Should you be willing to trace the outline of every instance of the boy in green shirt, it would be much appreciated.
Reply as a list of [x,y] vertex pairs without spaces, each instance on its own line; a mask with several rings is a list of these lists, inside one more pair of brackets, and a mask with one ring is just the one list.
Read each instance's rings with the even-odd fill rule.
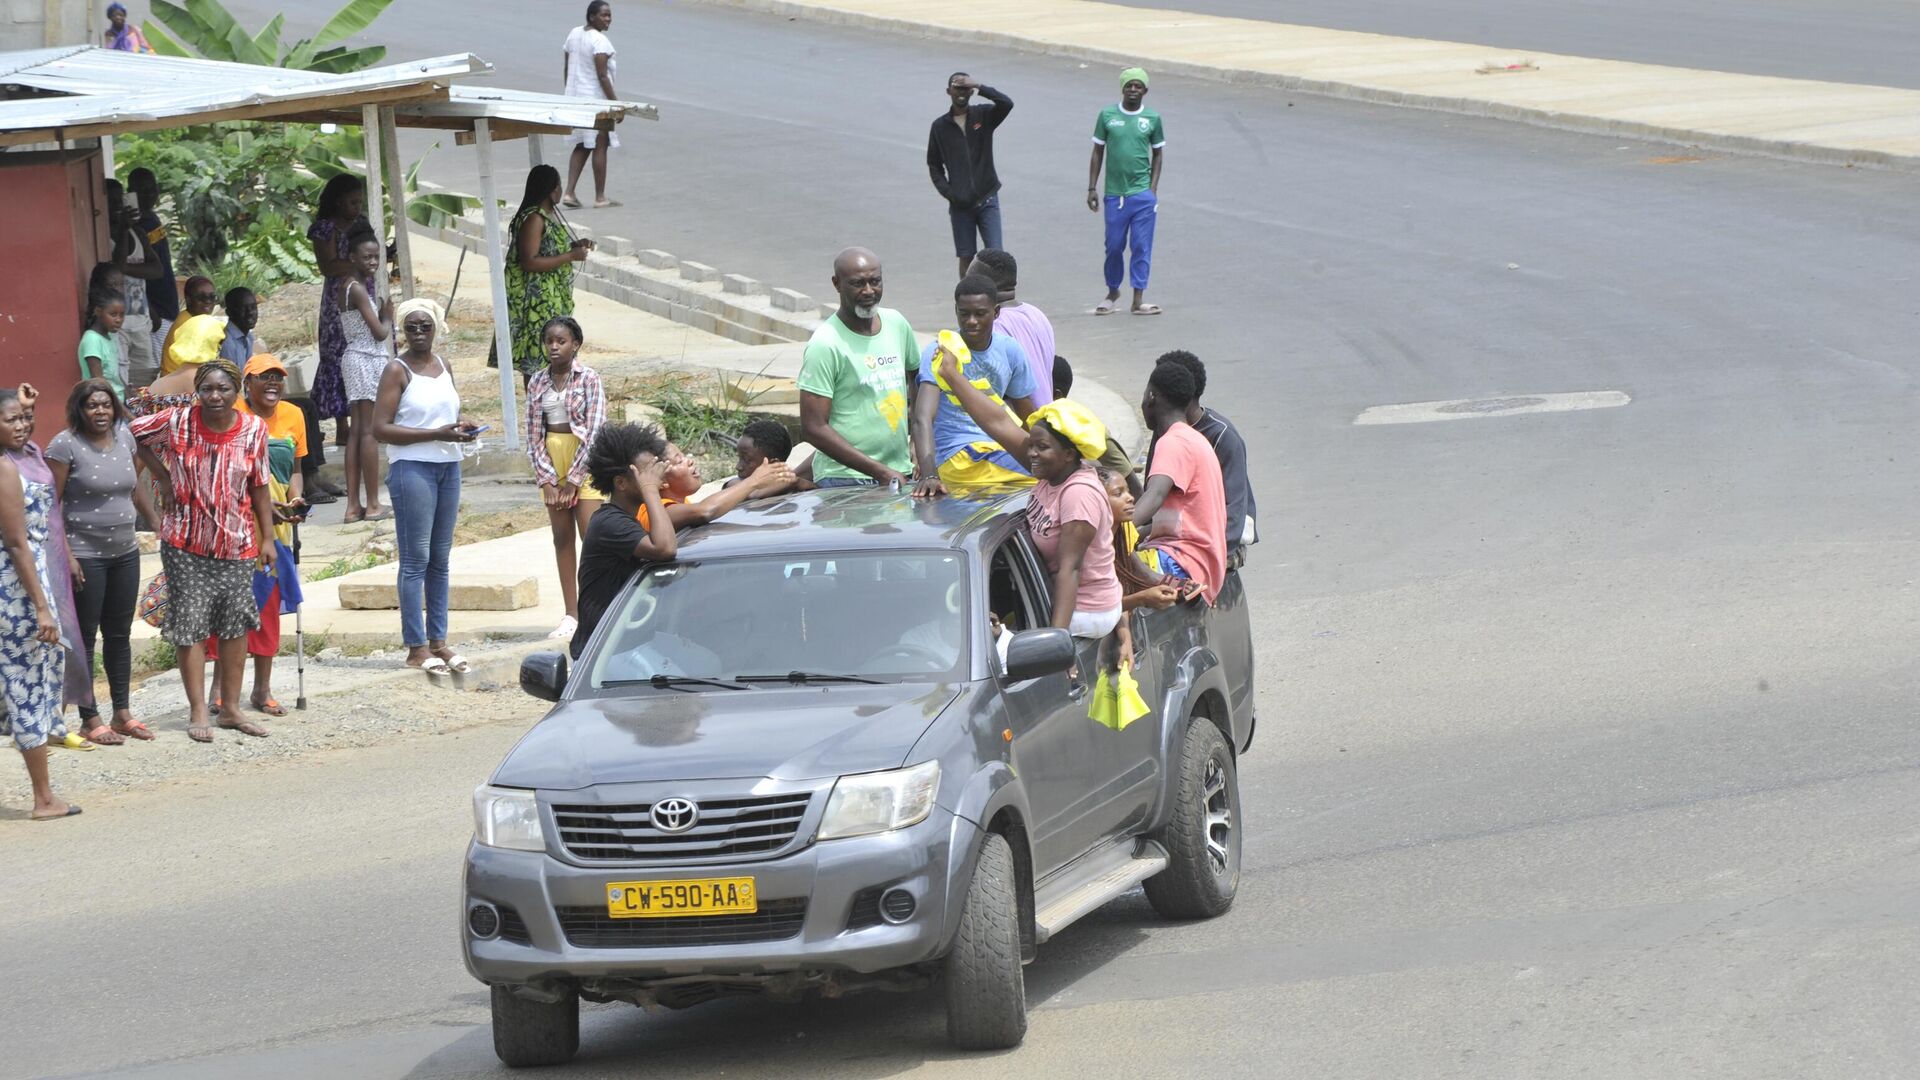
[[[1132,314],[1157,316],[1162,309],[1142,300],[1149,276],[1157,205],[1157,186],[1161,175],[1164,132],[1160,115],[1142,104],[1148,89],[1148,75],[1136,66],[1121,72],[1121,103],[1105,107],[1096,118],[1086,203],[1091,211],[1104,208],[1098,187],[1104,159],[1105,263],[1106,299],[1095,308],[1096,315],[1112,314],[1117,308],[1124,269],[1128,271],[1133,291]],[[1130,267],[1126,257],[1131,248]]]

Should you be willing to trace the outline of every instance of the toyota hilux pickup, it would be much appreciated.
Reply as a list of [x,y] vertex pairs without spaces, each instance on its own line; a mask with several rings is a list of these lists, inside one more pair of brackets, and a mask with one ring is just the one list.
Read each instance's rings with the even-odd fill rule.
[[1199,601],[1131,613],[1135,676],[1150,711],[1129,723],[1091,719],[1099,646],[1048,627],[1051,581],[1024,530],[1024,493],[920,500],[878,489],[836,489],[753,503],[681,537],[676,560],[641,568],[612,605],[575,664],[557,652],[525,659],[521,687],[555,705],[513,748],[474,797],[475,835],[467,853],[460,934],[468,970],[490,988],[495,1052],[509,1066],[561,1064],[578,1051],[580,1000],[682,1008],[720,997],[941,988],[951,1042],[968,1050],[1012,1047],[1027,1030],[1023,967],[1054,934],[1137,885],[1162,917],[1193,920],[1226,913],[1239,885],[1242,820],[1236,766],[1254,736],[1253,654],[1246,598],[1236,572],[1211,606]]

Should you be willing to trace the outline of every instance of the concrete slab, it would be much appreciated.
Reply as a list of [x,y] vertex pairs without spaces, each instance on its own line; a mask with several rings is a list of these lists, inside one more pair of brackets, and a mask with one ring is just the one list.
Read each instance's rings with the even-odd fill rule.
[[[539,598],[538,584],[534,577],[520,574],[465,574],[449,578],[449,611],[514,611],[537,606]],[[339,603],[346,610],[398,610],[397,582],[391,566],[358,572],[342,577],[337,584]]]
[[721,277],[721,271],[709,265],[693,261],[681,261],[678,265],[678,269],[681,275],[690,281],[701,283],[718,282]]

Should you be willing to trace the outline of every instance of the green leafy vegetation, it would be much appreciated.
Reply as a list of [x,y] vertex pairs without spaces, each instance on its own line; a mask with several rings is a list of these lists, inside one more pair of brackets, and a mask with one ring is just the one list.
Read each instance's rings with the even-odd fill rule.
[[[178,273],[210,276],[220,291],[242,284],[264,293],[289,282],[314,280],[317,276],[307,235],[319,187],[335,174],[365,171],[349,163],[364,151],[358,127],[326,131],[317,126],[238,121],[122,136],[115,145],[122,172],[138,167],[152,168],[176,226],[173,253]],[[277,15],[259,32],[248,33],[217,0],[187,0],[184,7],[156,0],[151,11],[165,30],[148,21],[144,30],[157,51],[163,54],[334,73],[350,72],[377,64],[386,57],[384,46],[347,47],[338,43],[367,29],[393,0],[348,0],[311,39],[282,43],[283,15]],[[443,192],[419,193],[418,172],[425,155],[405,172],[409,219],[436,227],[474,205],[472,200]]]

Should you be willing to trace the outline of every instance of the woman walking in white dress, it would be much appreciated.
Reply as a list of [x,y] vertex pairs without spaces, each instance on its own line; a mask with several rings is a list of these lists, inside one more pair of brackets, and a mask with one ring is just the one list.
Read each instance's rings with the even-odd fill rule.
[[[612,8],[608,0],[590,0],[585,25],[571,29],[563,49],[563,73],[564,93],[568,96],[617,101],[614,83],[616,49],[606,33],[612,23]],[[596,209],[620,204],[606,197],[608,158],[609,148],[619,146],[617,135],[610,131],[603,132],[592,128],[579,128],[572,133],[568,179],[562,205],[579,209],[582,205],[576,194],[577,184],[588,159],[592,160]]]

